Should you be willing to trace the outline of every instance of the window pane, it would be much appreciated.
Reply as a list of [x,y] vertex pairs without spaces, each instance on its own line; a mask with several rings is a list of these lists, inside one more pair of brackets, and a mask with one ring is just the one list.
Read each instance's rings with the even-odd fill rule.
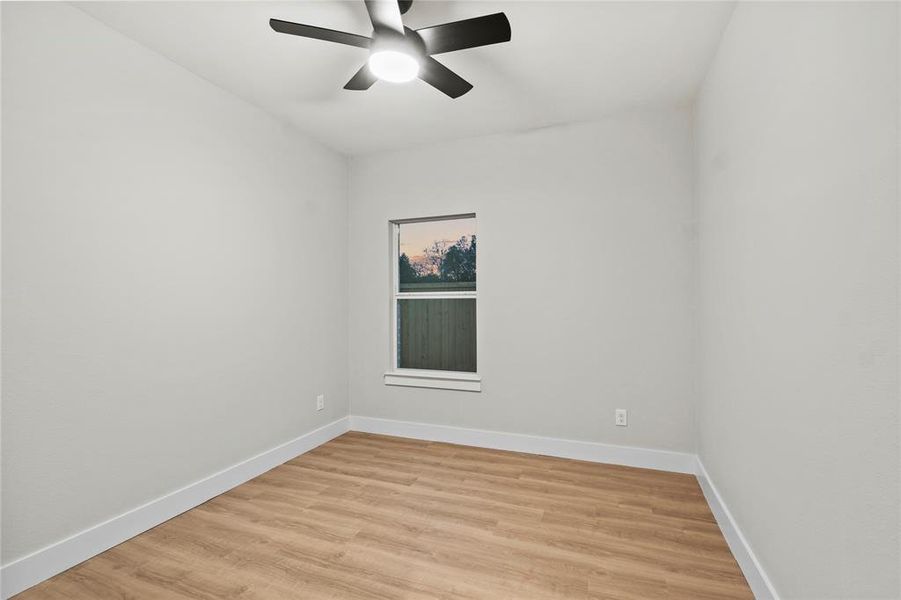
[[400,292],[476,291],[476,218],[466,218],[410,223],[404,223],[399,226],[399,239],[398,274]]
[[398,364],[399,368],[476,372],[476,300],[472,298],[457,299],[398,299]]

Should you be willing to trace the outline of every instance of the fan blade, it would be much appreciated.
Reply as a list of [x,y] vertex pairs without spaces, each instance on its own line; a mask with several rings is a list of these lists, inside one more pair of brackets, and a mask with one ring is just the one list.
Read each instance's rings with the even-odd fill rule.
[[434,26],[416,30],[425,44],[426,52],[431,55],[498,43],[510,41],[511,37],[511,30],[509,21],[503,12]]
[[403,35],[404,31],[400,9],[397,0],[364,0],[375,33],[389,31]]
[[367,37],[354,34],[307,25],[290,22],[272,18],[269,22],[271,28],[275,31],[281,33],[316,39],[364,48],[369,48],[371,40]]
[[420,69],[419,78],[452,98],[456,98],[468,92],[473,86],[448,68],[431,57],[426,57]]
[[347,83],[344,87],[344,89],[353,90],[367,90],[377,81],[377,77],[371,73],[367,62],[365,63],[352,78]]

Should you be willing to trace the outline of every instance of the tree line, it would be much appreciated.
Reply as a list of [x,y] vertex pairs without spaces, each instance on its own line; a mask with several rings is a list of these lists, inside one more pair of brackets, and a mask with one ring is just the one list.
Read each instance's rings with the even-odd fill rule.
[[400,283],[461,282],[476,282],[476,235],[469,237],[463,236],[453,244],[443,240],[436,241],[423,251],[424,260],[413,264],[405,252],[399,258],[399,277]]

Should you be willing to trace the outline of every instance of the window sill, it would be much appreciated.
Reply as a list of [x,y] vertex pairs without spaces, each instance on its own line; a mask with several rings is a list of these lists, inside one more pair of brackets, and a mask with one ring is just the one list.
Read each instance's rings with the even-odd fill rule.
[[441,371],[415,370],[396,370],[384,373],[384,381],[386,385],[428,388],[480,392],[481,388],[481,378],[478,374],[472,373]]

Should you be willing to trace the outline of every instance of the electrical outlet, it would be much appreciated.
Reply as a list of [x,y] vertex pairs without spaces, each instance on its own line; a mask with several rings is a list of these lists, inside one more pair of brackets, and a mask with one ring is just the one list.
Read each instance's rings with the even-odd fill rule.
[[615,409],[615,425],[624,427],[628,426],[628,413],[627,409]]
[[317,396],[316,401],[316,411],[320,411],[324,409],[325,396],[321,394]]

